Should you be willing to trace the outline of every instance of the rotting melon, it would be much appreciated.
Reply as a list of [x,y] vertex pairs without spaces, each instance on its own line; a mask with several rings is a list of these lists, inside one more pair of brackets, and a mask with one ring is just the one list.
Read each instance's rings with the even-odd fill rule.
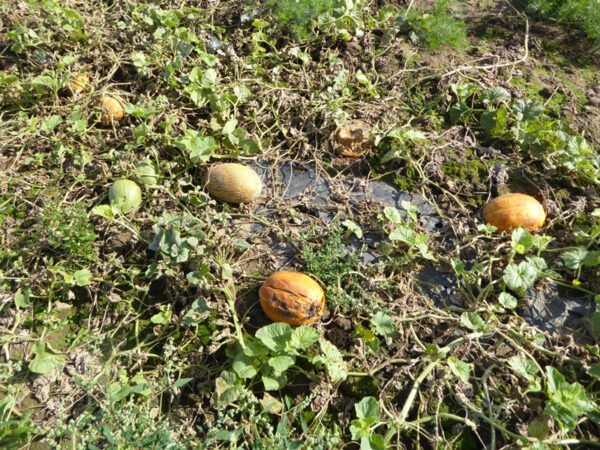
[[127,103],[123,98],[117,95],[106,95],[100,98],[101,115],[100,120],[102,125],[106,127],[115,124],[124,119],[126,115],[125,106]]
[[264,312],[272,320],[278,322],[284,322],[294,326],[302,325],[314,322],[323,314],[325,306],[325,295],[323,290],[317,282],[307,275],[292,271],[281,271],[273,274],[265,281],[259,290],[260,301]]
[[70,91],[71,95],[75,96],[80,94],[90,88],[91,79],[88,75],[81,73],[76,73],[71,75],[69,80],[68,87],[69,92]]
[[371,126],[360,120],[352,120],[345,125],[336,129],[332,134],[330,138],[331,142],[336,153],[342,156],[356,158],[365,154],[372,146],[369,136],[371,131]]

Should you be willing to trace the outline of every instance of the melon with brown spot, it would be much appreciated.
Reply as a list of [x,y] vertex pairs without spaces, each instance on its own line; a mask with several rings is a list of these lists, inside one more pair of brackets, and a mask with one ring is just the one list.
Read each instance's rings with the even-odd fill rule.
[[209,171],[207,186],[208,191],[215,199],[232,203],[247,203],[253,201],[260,195],[262,188],[262,182],[258,174],[252,168],[236,163],[224,163],[213,166]]
[[88,75],[81,73],[77,73],[71,75],[69,80],[68,87],[69,92],[74,96],[78,95],[85,91],[89,89],[91,85],[91,79]]
[[291,271],[281,271],[273,274],[265,281],[259,290],[259,295],[262,308],[266,315],[275,322],[284,322],[294,326],[298,326],[314,322],[323,314],[325,306],[325,294],[320,285],[310,277],[302,273]]
[[509,232],[521,226],[530,232],[536,231],[543,226],[546,217],[546,213],[541,203],[534,198],[528,195],[519,193],[510,193],[495,198],[488,203],[485,207],[483,213],[484,220],[489,224],[497,227],[497,232]]
[[123,98],[117,95],[105,95],[100,99],[101,115],[100,119],[103,126],[107,127],[117,123],[124,119],[126,115],[125,106],[127,103]]

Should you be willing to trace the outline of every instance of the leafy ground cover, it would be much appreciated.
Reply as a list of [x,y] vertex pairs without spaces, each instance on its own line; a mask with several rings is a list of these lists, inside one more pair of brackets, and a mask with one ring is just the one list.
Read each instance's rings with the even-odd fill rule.
[[[0,250],[0,447],[5,448],[517,448],[597,447],[600,434],[600,155],[600,87],[597,15],[580,13],[594,1],[513,2],[495,0],[445,1],[169,1],[7,0],[0,5],[0,219],[2,246]],[[308,272],[326,289],[327,311],[319,323],[294,328],[265,318],[258,301],[258,287],[271,273],[284,268]],[[544,228],[534,235],[522,229],[500,236],[482,222],[481,210],[488,200],[504,192],[526,192],[542,202],[548,215]],[[237,206],[216,202],[205,193],[206,171],[218,161],[237,161],[256,167],[265,181],[264,194],[252,204]],[[576,328],[558,326],[549,331],[524,317],[532,301],[547,294],[588,305]],[[359,158],[344,158],[332,151],[331,133],[352,118],[371,124],[372,150]],[[130,212],[108,201],[111,184],[127,178],[142,186],[140,208]],[[110,94],[124,98],[127,117],[115,126],[101,127],[100,97]],[[403,201],[387,206],[367,195],[369,185],[382,182],[427,203]],[[279,175],[286,166],[286,177],[309,177],[302,195],[291,194]],[[422,282],[427,270],[451,275],[450,290]],[[325,192],[334,206],[314,201],[313,192]],[[312,169],[301,174],[292,168],[302,164]],[[71,81],[90,78],[79,90]],[[425,223],[433,215],[440,228]]]

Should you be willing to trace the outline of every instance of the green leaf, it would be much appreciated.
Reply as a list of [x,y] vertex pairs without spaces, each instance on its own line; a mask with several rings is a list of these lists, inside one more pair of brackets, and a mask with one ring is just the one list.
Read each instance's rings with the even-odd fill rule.
[[48,131],[52,130],[61,123],[64,121],[60,115],[52,115],[52,116],[43,122],[42,121],[41,130],[44,131]]
[[88,123],[87,119],[83,118],[80,119],[72,122],[71,123],[72,131],[79,133],[83,132],[87,129]]
[[292,335],[289,344],[293,349],[300,350],[304,350],[308,348],[318,341],[320,335],[319,331],[313,328],[305,326],[301,326],[296,328],[292,331]]
[[512,231],[511,238],[511,243],[513,248],[516,252],[520,254],[524,254],[531,249],[534,243],[533,237],[528,231],[521,227],[520,227]]
[[193,380],[193,378],[180,378],[172,385],[175,387],[182,387],[189,383],[189,382]]
[[13,84],[19,81],[19,79],[17,76],[4,73],[5,72],[0,72],[0,83],[5,84]]
[[30,84],[35,87],[38,91],[47,88],[56,91],[59,87],[59,81],[55,78],[46,75],[42,75],[35,78],[31,80]]
[[[382,435],[378,434],[375,433],[370,436],[368,444],[370,444],[369,445],[368,449],[373,450],[384,450],[388,447],[386,447],[384,439]],[[366,439],[362,437],[361,442],[361,450],[363,450],[363,446],[363,444],[362,439]],[[367,448],[368,447],[364,447],[366,450]]]
[[350,431],[351,431],[352,439],[356,440],[361,439],[361,448],[386,448],[379,445],[383,445],[383,439],[373,438],[375,436],[380,436],[378,435],[373,435],[371,428],[379,422],[380,418],[379,404],[374,397],[364,397],[359,403],[355,404],[355,408],[358,419],[351,422]]
[[513,113],[519,121],[526,121],[536,119],[544,110],[543,106],[535,102],[528,100],[520,99],[513,104],[512,109]]
[[188,260],[190,252],[194,247],[192,245],[194,241],[187,238],[183,240],[179,227],[175,226],[171,226],[171,228],[166,229],[155,227],[156,234],[153,240],[149,245],[149,249],[155,251],[159,250],[174,261],[178,263],[182,263]]
[[233,446],[238,440],[243,431],[243,428],[240,428],[233,431],[229,431],[224,429],[218,429],[214,434],[214,439],[217,441],[228,441]]
[[359,69],[356,73],[355,75],[358,82],[362,84],[370,84],[370,81],[368,77]]
[[415,222],[417,222],[418,219],[416,214],[419,210],[418,206],[410,202],[403,200],[402,199],[401,204],[402,208],[407,212],[407,216]]
[[368,347],[372,353],[378,352],[380,347],[380,341],[374,334],[371,330],[363,328],[359,325],[355,325],[355,331],[354,336],[363,339]]
[[[434,255],[430,250],[428,244],[425,242],[418,242],[417,241],[416,246],[420,253],[423,258],[426,259],[433,261],[437,261],[437,259]],[[423,238],[428,241],[429,237],[429,236],[425,234],[420,234],[416,236],[418,240],[422,238]]]
[[[527,428],[527,433],[531,436],[536,438],[540,440],[544,440],[548,436],[550,432],[549,425],[548,427],[549,417],[542,415],[540,415],[533,418],[533,419],[529,424]],[[529,450],[551,450],[551,448],[544,444],[537,442],[533,446],[529,447]]]
[[91,281],[92,277],[92,276],[91,272],[87,269],[83,269],[76,271],[73,275],[73,280],[76,285],[81,287],[89,285]]
[[350,231],[353,232],[360,240],[363,236],[363,233],[361,227],[353,221],[348,219],[343,221],[342,224],[344,226]]
[[109,398],[110,402],[115,403],[119,402],[125,398],[131,393],[131,389],[129,385],[124,385],[124,387],[121,383],[117,382],[109,385]]
[[234,86],[233,91],[234,94],[237,99],[237,103],[240,104],[246,103],[248,101],[252,98],[252,91],[246,86]]
[[469,99],[472,95],[481,90],[479,86],[469,83],[451,83],[450,88],[460,101],[465,101]]
[[567,143],[566,149],[568,154],[572,156],[579,157],[584,157],[595,152],[583,136],[570,136]]
[[391,222],[395,224],[399,224],[403,223],[402,217],[399,210],[393,207],[385,207],[383,213],[384,211],[384,216]]
[[131,104],[125,105],[125,109],[126,113],[134,117],[143,119],[147,119],[152,115],[158,112],[158,110],[152,107],[144,107],[140,105]]
[[199,132],[188,130],[185,136],[177,139],[174,142],[175,147],[187,152],[189,152],[189,156],[192,163],[203,162],[207,162],[213,154],[213,150],[217,148],[218,146],[214,138],[210,136],[202,136]]
[[268,363],[271,368],[277,373],[281,373],[286,371],[287,369],[295,364],[295,357],[287,355],[283,355],[281,356],[277,356],[269,359]]
[[200,82],[203,87],[211,87],[215,85],[217,80],[217,75],[218,77],[217,71],[214,69],[207,69],[202,75]]
[[589,375],[598,378],[600,378],[600,363],[594,363],[596,364],[592,364],[588,372]]
[[230,120],[226,122],[221,131],[221,133],[225,135],[232,134],[235,130],[238,122],[237,119],[230,119]]
[[472,109],[468,107],[465,103],[462,102],[458,103],[453,103],[448,110],[451,125],[454,125],[459,122],[463,115],[472,110]]
[[568,383],[560,372],[551,366],[546,366],[548,385],[548,393],[550,398],[546,403],[546,407],[544,413],[557,419],[562,427],[568,429],[572,429],[576,426],[578,418],[583,414],[596,410],[594,403],[590,399],[586,391],[578,382]]
[[368,440],[368,437],[371,433],[370,427],[368,423],[363,420],[360,419],[351,421],[350,429],[351,435],[353,440],[361,439],[366,437]]
[[29,304],[29,299],[31,292],[30,288],[26,288],[23,293],[20,288],[17,291],[14,296],[14,301],[15,305],[19,308],[24,308],[28,306]]
[[395,320],[391,317],[380,311],[374,315],[371,319],[371,323],[374,327],[376,333],[383,336],[391,338],[397,336],[397,333],[395,325]]
[[150,318],[150,321],[155,324],[166,324],[170,323],[171,319],[172,313],[170,306],[159,306],[159,310],[160,312],[154,315]]
[[53,368],[57,367],[57,363],[55,359],[52,355],[45,354],[41,356],[38,356],[29,363],[29,370],[35,373],[43,375],[48,374]]
[[134,66],[141,72],[143,72],[143,69],[148,66],[148,62],[146,57],[144,53],[140,52],[132,52],[131,55],[131,59]]
[[404,136],[412,141],[417,142],[429,143],[430,141],[426,137],[424,133],[418,130],[407,128],[408,129],[403,129],[404,133]]
[[244,239],[238,239],[233,242],[233,243],[236,247],[245,249],[249,249],[253,248],[252,244],[251,244]]
[[200,108],[204,106],[208,102],[209,96],[206,91],[202,88],[196,83],[191,83],[185,87],[184,92],[188,95],[190,100],[193,102],[196,107]]
[[508,362],[512,369],[520,375],[527,379],[530,382],[534,380],[534,376],[539,372],[539,369],[535,362],[529,359],[518,356],[514,356],[509,358]]
[[561,259],[565,262],[565,264],[568,268],[576,270],[580,268],[585,260],[588,254],[588,250],[582,247],[576,247],[578,248],[573,248],[565,252],[560,255]]
[[[243,154],[248,155],[252,155],[258,153],[260,149],[258,144],[255,140],[245,137],[239,138],[239,144],[242,150]],[[235,135],[240,134],[239,132],[240,128],[237,128]]]
[[346,379],[347,375],[347,365],[338,349],[330,342],[322,338],[320,341],[321,350],[322,354],[313,358],[313,362],[319,364],[323,364],[326,368],[329,375],[334,382]]
[[254,377],[257,373],[256,369],[253,365],[255,358],[251,357],[247,355],[240,351],[233,363],[232,367],[236,374],[242,379],[250,379]]
[[544,251],[548,246],[554,239],[555,238],[551,237],[537,234],[533,236],[533,246],[537,248],[541,251]]
[[517,307],[517,299],[513,296],[508,293],[504,292],[502,292],[499,296],[499,302],[504,308],[509,309],[513,309]]
[[486,105],[493,105],[503,101],[507,101],[511,99],[511,94],[505,89],[501,87],[496,87],[487,89],[482,92],[482,102]]
[[462,361],[460,361],[453,357],[449,357],[447,361],[449,367],[452,373],[456,376],[462,381],[466,383],[469,381],[470,373],[471,369],[471,365]]
[[209,315],[210,309],[207,304],[204,298],[197,298],[192,304],[188,312],[184,315],[182,319],[183,323],[187,326],[193,326],[197,325]]
[[355,408],[356,414],[358,418],[363,420],[369,425],[375,424],[379,421],[380,417],[380,413],[378,401],[374,397],[370,396],[368,397],[364,397],[359,403],[355,404]]
[[496,128],[497,120],[497,112],[495,111],[487,111],[483,112],[480,119],[481,125],[486,131],[490,132]]
[[284,351],[290,342],[292,337],[292,329],[289,324],[281,322],[277,322],[261,328],[257,331],[255,336],[266,346],[271,350],[275,352],[280,352]]
[[527,289],[534,285],[540,273],[540,272],[537,266],[537,260],[527,260],[529,261],[524,261],[517,265],[513,263],[509,264],[505,269],[503,279],[507,286],[514,291],[519,291]]
[[547,264],[544,258],[539,257],[535,256],[527,256],[526,259],[525,263],[529,264],[533,267],[538,271],[538,277],[542,275],[543,275],[544,270],[547,269]]
[[265,390],[269,391],[282,389],[286,385],[287,379],[282,375],[280,376],[262,376],[262,380],[264,385]]
[[410,140],[414,142],[423,142],[428,143],[429,141],[423,132],[410,128],[397,128],[390,131],[385,137],[394,138],[404,143],[406,140]]
[[92,214],[97,215],[103,217],[107,219],[111,219],[114,218],[114,212],[113,208],[109,205],[97,205],[99,206],[95,206],[92,210]]
[[473,331],[477,331],[484,332],[489,331],[490,325],[485,323],[481,317],[477,314],[473,312],[464,312],[461,316],[460,320],[462,325],[469,329]]
[[240,385],[240,381],[233,371],[223,371],[220,376],[215,381],[215,393],[217,400],[217,404],[221,406],[225,406],[234,402],[244,393],[244,388]]
[[66,358],[66,355],[57,353],[48,345],[41,341],[38,341],[33,350],[36,356],[29,364],[29,368],[32,372],[44,375],[50,372],[52,369],[60,367]]
[[390,240],[395,241],[399,241],[411,246],[415,244],[416,234],[409,226],[400,225],[389,234]]
[[210,271],[210,267],[209,263],[202,263],[199,269],[192,272],[189,272],[186,276],[187,281],[191,284],[195,286],[199,284],[203,280]]

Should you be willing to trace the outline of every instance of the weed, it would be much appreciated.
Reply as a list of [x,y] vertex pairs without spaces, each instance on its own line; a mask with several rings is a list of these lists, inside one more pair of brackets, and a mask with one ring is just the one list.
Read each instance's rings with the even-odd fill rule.
[[100,404],[96,410],[86,411],[75,420],[69,420],[65,417],[62,422],[51,428],[42,429],[45,435],[43,442],[59,449],[63,444],[70,441],[73,445],[114,448],[132,448],[137,447],[163,449],[171,448],[182,449],[187,448],[186,442],[190,440],[178,438],[178,427],[172,424],[168,420],[157,416],[158,410],[146,402],[140,405],[132,399],[125,403]]
[[30,411],[13,418],[13,414],[17,404],[17,399],[21,392],[21,388],[9,385],[4,388],[4,383],[9,380],[17,373],[21,371],[21,362],[16,363],[12,362],[0,364],[0,385],[3,389],[3,397],[0,401],[0,445],[4,448],[16,448],[20,443],[28,440],[35,430],[34,424],[31,419],[32,411]]
[[68,259],[68,264],[73,268],[81,268],[95,260],[97,255],[94,245],[97,236],[94,231],[94,225],[89,219],[89,215],[84,204],[78,202],[55,209],[47,209],[38,217],[37,226],[38,234],[31,243],[43,244],[61,259]]
[[406,201],[402,201],[403,213],[393,207],[388,207],[384,208],[383,214],[378,217],[382,223],[387,236],[394,244],[397,242],[402,246],[401,251],[393,253],[391,248],[384,252],[387,253],[394,265],[404,265],[412,261],[418,257],[433,261],[437,260],[429,248],[428,242],[430,237],[424,233],[419,233],[415,231],[417,220],[418,207]]
[[402,9],[398,16],[396,26],[402,31],[408,33],[411,40],[415,43],[433,49],[439,49],[447,45],[456,48],[461,48],[465,47],[467,43],[465,23],[450,14],[450,9],[456,4],[451,0],[436,0],[433,10],[429,12],[424,12],[414,9]]
[[600,160],[584,138],[573,134],[560,120],[552,120],[544,114],[545,107],[536,102],[526,99],[512,100],[510,93],[504,88],[499,87],[482,90],[475,86],[466,84],[452,84],[451,89],[458,99],[458,102],[451,104],[448,110],[448,117],[452,124],[462,121],[468,123],[478,122],[477,126],[494,139],[503,139],[517,144],[532,158],[540,162],[548,169],[560,168],[577,176],[581,182],[594,185],[600,184]]
[[318,30],[324,31],[350,38],[350,32],[356,32],[362,23],[361,0],[352,1],[326,0],[322,1],[316,0],[289,0],[277,1],[269,0],[264,5],[274,13],[280,27],[288,29],[295,40],[306,40],[314,36]]
[[363,298],[360,287],[364,276],[359,265],[360,258],[359,254],[348,250],[342,239],[344,232],[342,227],[333,227],[325,237],[321,235],[321,241],[314,243],[310,243],[311,235],[306,235],[303,240],[301,253],[307,272],[314,275],[325,284],[328,302],[335,308],[340,308],[345,312],[352,310],[358,311],[372,307],[368,299]]
[[596,40],[600,45],[600,10],[597,0],[526,0],[527,9],[546,19],[557,20],[576,27],[582,29],[591,39]]

